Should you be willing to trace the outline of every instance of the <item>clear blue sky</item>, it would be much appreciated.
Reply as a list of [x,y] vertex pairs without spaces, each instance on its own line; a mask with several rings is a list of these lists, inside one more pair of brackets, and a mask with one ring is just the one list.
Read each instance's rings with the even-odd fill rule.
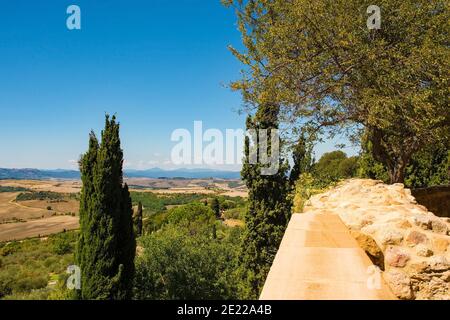
[[[99,133],[106,113],[116,113],[121,124],[122,141],[128,167],[133,168],[165,167],[173,144],[170,140],[171,131],[178,128],[192,129],[194,120],[203,120],[205,128],[243,128],[245,119],[236,112],[241,106],[241,96],[224,87],[229,81],[238,78],[241,66],[226,48],[229,44],[240,48],[240,35],[237,30],[233,11],[222,7],[219,0],[127,0],[94,1],[90,0],[43,0],[37,1],[15,0],[0,2],[0,167],[17,168],[76,168],[73,162],[86,150],[88,133],[92,129]],[[70,31],[66,28],[66,9],[71,3],[81,6],[82,30]]]

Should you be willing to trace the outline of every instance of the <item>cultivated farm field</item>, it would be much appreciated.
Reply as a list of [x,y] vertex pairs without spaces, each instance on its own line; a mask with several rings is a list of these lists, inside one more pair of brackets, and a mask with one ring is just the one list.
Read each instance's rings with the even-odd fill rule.
[[[61,232],[78,229],[79,225],[78,211],[79,207],[78,195],[81,190],[81,182],[76,180],[0,180],[0,242],[19,240],[30,238],[42,237]],[[158,206],[153,211],[149,205],[146,209],[149,214],[163,213],[159,210],[166,210],[182,204],[193,195],[193,199],[201,200],[216,196],[231,197],[247,197],[247,192],[241,182],[237,180],[207,179],[166,179],[134,178],[125,180],[130,186],[135,202],[139,200],[143,195],[148,194],[153,206],[158,201]],[[149,195],[154,194],[156,198]]]

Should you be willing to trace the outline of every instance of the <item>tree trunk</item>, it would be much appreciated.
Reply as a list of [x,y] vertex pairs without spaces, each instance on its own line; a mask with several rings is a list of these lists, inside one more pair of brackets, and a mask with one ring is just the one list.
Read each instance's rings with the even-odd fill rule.
[[389,174],[390,182],[391,184],[398,183],[404,183],[405,176],[406,164],[402,163],[396,163],[393,168],[389,168]]

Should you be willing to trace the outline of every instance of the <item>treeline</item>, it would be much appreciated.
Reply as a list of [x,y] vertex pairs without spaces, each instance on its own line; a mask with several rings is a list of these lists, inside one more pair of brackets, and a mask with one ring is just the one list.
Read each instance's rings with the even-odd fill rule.
[[[387,168],[382,163],[375,161],[371,155],[363,151],[360,155],[349,157],[342,151],[332,151],[334,152],[324,153],[320,159],[316,162],[311,162],[310,166],[301,173],[309,173],[314,180],[315,184],[318,188],[327,186],[335,182],[348,178],[367,178],[381,180],[386,183],[389,183],[389,177]],[[426,148],[414,155],[410,163],[406,168],[405,178],[404,183],[406,187],[413,188],[420,188],[450,184],[450,150],[444,146],[440,145],[434,145]]]
[[4,186],[0,186],[0,193],[18,192],[23,192],[30,191],[27,188],[19,187]]

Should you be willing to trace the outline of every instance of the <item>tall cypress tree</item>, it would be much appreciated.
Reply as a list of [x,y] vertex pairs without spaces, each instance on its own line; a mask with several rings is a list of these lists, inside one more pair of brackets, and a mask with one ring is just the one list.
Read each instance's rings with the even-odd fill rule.
[[76,255],[76,260],[81,269],[81,287],[80,298],[85,299],[125,299],[130,298],[134,273],[134,259],[136,246],[133,229],[131,200],[127,185],[123,185],[123,154],[120,143],[119,126],[114,115],[111,119],[106,115],[105,128],[102,132],[101,144],[99,144],[95,134],[91,132],[88,152],[81,157],[80,164],[80,170],[83,184],[80,202],[80,235]]
[[297,142],[293,147],[292,152],[293,162],[293,166],[291,170],[289,179],[290,181],[291,187],[295,187],[295,184],[301,174],[308,172],[311,170],[313,160],[312,157],[312,148],[308,143],[304,134],[301,134]]
[[[246,227],[241,248],[240,261],[240,268],[244,283],[241,294],[243,298],[257,298],[263,285],[285,231],[290,215],[291,205],[289,181],[287,176],[288,166],[287,162],[280,157],[277,161],[279,161],[279,171],[272,175],[261,175],[262,165],[259,160],[257,164],[251,164],[249,158],[251,148],[256,147],[261,141],[251,144],[250,137],[245,138],[245,156],[241,175],[249,190],[248,207],[245,217]],[[274,105],[261,105],[254,117],[247,117],[247,129],[255,129],[258,137],[260,129],[278,129],[278,116],[279,108]],[[269,132],[268,137],[268,149],[271,149],[271,137]],[[257,152],[258,160],[262,156]]]
[[220,219],[221,215],[220,210],[220,205],[219,201],[216,197],[212,199],[211,207],[217,219]]
[[137,237],[142,235],[143,221],[143,209],[142,204],[139,200],[137,210],[133,218],[134,222],[135,233]]

